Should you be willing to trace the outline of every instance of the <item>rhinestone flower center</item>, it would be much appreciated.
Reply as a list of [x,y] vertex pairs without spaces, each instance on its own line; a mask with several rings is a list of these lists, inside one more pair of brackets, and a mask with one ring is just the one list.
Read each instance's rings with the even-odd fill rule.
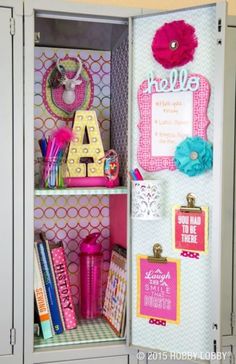
[[176,40],[174,40],[170,42],[169,46],[171,50],[175,50],[178,49],[179,45],[178,41]]
[[191,160],[196,160],[198,157],[198,153],[194,151],[190,153],[190,156]]

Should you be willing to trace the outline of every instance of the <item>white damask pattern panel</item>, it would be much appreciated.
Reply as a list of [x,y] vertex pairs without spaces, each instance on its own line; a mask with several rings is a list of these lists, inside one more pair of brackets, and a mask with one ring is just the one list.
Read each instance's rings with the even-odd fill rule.
[[[162,198],[163,204],[162,218],[155,221],[132,220],[132,261],[136,262],[137,254],[151,255],[153,245],[156,241],[163,246],[164,256],[181,259],[180,318],[180,325],[169,324],[165,327],[149,324],[147,319],[136,317],[137,289],[137,275],[136,264],[133,264],[132,273],[132,345],[174,352],[194,352],[198,353],[211,351],[212,306],[211,275],[211,254],[214,244],[212,236],[213,182],[212,171],[206,173],[197,177],[189,177],[179,172],[165,170],[154,173],[145,172],[139,165],[137,159],[137,151],[139,136],[139,131],[137,125],[139,121],[139,112],[137,100],[137,92],[140,85],[147,78],[148,72],[153,71],[156,77],[165,78],[169,75],[169,71],[156,62],[152,55],[151,45],[154,34],[164,23],[176,20],[183,20],[195,27],[199,43],[193,61],[184,66],[190,73],[198,73],[207,78],[211,86],[211,94],[208,114],[211,124],[208,129],[208,141],[213,141],[214,116],[213,112],[215,80],[215,73],[214,69],[216,40],[215,35],[215,25],[216,19],[215,6],[206,7],[163,14],[134,19],[133,28],[133,74],[132,147],[132,168],[138,167],[146,179],[160,179],[163,183],[163,194]],[[186,196],[190,191],[197,195],[197,204],[209,206],[209,254],[201,256],[199,260],[180,257],[180,253],[172,249],[172,241],[171,210],[174,204],[184,204]]]

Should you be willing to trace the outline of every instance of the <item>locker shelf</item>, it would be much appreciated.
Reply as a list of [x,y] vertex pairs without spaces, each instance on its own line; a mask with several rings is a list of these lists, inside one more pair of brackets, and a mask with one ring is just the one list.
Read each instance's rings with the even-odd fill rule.
[[63,333],[59,335],[54,335],[52,338],[45,340],[41,337],[34,337],[34,349],[42,349],[42,348],[59,346],[70,345],[77,344],[75,345],[83,344],[96,343],[114,341],[123,341],[124,339],[117,336],[107,322],[104,319],[100,318],[95,320],[80,320],[78,325],[76,329],[72,330],[68,330]]
[[35,189],[35,195],[38,196],[44,196],[65,195],[112,195],[127,194],[127,187],[121,186],[120,187],[112,188],[99,188],[101,187],[93,188],[95,187],[87,188],[77,188],[57,189]]

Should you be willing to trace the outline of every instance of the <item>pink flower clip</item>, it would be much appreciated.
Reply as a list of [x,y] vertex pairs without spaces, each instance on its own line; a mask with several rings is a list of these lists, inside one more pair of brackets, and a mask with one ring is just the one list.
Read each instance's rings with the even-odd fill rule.
[[196,47],[198,46],[198,41],[195,32],[195,28],[191,25],[182,20],[174,21],[170,23],[165,23],[162,27],[157,30],[153,39],[152,45],[152,49],[153,55],[157,62],[159,62],[164,68],[169,69],[180,66],[182,66],[193,60]]

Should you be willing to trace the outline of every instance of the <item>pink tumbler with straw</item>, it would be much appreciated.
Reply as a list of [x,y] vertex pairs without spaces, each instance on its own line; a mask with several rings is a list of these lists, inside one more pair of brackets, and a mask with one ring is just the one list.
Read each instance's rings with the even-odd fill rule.
[[80,248],[80,282],[81,296],[80,300],[81,308],[81,314],[82,318],[89,319],[100,317],[102,312],[102,258],[103,256],[101,251],[102,247],[101,245],[97,243],[97,239],[100,235],[100,233],[92,233],[87,236],[81,243]]

